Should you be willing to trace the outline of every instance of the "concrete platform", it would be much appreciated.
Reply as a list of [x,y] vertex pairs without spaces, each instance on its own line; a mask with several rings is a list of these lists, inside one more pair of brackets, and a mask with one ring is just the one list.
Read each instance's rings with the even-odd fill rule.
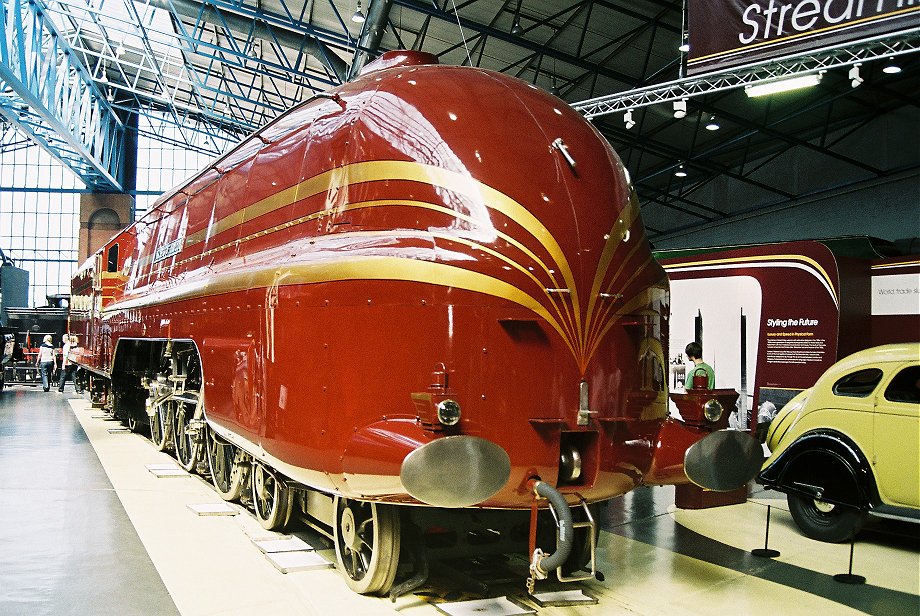
[[[920,527],[878,520],[870,524],[855,547],[854,572],[866,576],[866,585],[852,586],[832,581],[832,574],[847,572],[849,546],[824,544],[802,537],[794,527],[781,494],[758,492],[744,504],[702,510],[675,510],[673,488],[642,488],[612,501],[602,511],[598,564],[606,579],[573,586],[539,582],[537,592],[580,588],[599,601],[596,605],[542,607],[527,598],[520,570],[527,565],[523,555],[509,559],[498,573],[470,565],[463,573],[488,585],[487,597],[437,568],[426,588],[396,601],[354,595],[333,568],[280,573],[253,540],[283,540],[289,536],[265,532],[247,511],[235,516],[197,516],[188,506],[219,500],[209,484],[197,475],[183,481],[159,481],[147,466],[174,464],[174,459],[158,451],[142,436],[108,434],[111,423],[96,418],[87,400],[55,392],[9,389],[0,398],[0,614],[169,614],[198,615],[373,614],[435,616],[441,602],[506,597],[546,615],[681,614],[875,614],[916,616],[920,602]],[[774,505],[769,545],[782,553],[777,559],[760,559],[749,552],[763,545],[766,504]],[[319,534],[297,531],[293,534],[316,548],[318,554],[334,562],[334,552]]]

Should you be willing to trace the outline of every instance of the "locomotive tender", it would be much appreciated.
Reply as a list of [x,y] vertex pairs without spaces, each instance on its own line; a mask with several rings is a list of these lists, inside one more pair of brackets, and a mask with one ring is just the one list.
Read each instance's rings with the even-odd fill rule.
[[392,588],[401,556],[423,571],[426,550],[507,550],[507,541],[526,540],[536,494],[549,498],[561,521],[545,533],[545,500],[537,541],[553,554],[534,550],[533,574],[572,571],[593,562],[593,505],[647,483],[684,483],[683,454],[709,427],[667,420],[667,278],[650,254],[636,199],[621,161],[592,125],[557,98],[509,76],[478,69],[440,66],[428,53],[392,52],[369,64],[356,80],[305,102],[271,122],[183,185],[162,196],[144,218],[115,236],[74,275],[70,329],[81,337],[78,362],[93,375],[97,394],[134,427],[149,423],[151,439],[161,449],[172,448],[185,469],[205,468],[224,499],[248,498],[266,528],[280,528],[295,514],[334,538],[339,569],[357,593],[385,593]]

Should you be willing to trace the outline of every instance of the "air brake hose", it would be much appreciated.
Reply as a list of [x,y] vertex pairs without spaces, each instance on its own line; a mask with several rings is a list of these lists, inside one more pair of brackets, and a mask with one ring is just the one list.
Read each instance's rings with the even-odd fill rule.
[[549,502],[550,506],[556,513],[558,521],[558,538],[556,551],[551,554],[547,555],[538,549],[534,552],[531,568],[539,579],[545,579],[550,572],[558,568],[566,561],[570,554],[574,543],[574,533],[572,512],[563,495],[551,485],[541,481],[535,481],[533,487],[534,492],[539,496],[546,498]]

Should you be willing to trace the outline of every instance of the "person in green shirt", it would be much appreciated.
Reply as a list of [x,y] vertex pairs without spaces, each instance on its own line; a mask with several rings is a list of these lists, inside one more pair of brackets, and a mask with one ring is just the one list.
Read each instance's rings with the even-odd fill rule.
[[696,342],[691,342],[686,346],[685,351],[688,358],[694,363],[694,367],[688,372],[685,382],[685,389],[689,390],[693,389],[693,384],[694,376],[698,374],[705,374],[707,377],[707,389],[715,389],[715,377],[713,368],[707,364],[702,359],[702,346]]

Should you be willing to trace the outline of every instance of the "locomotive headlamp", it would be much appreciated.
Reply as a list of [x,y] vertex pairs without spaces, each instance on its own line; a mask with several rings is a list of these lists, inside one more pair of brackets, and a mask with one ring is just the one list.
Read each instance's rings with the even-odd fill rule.
[[723,407],[719,401],[715,399],[709,399],[704,405],[704,415],[707,420],[711,422],[715,422],[719,420],[723,413]]
[[454,401],[449,399],[440,402],[437,406],[437,416],[440,423],[446,426],[454,426],[459,422],[461,414],[460,405]]

